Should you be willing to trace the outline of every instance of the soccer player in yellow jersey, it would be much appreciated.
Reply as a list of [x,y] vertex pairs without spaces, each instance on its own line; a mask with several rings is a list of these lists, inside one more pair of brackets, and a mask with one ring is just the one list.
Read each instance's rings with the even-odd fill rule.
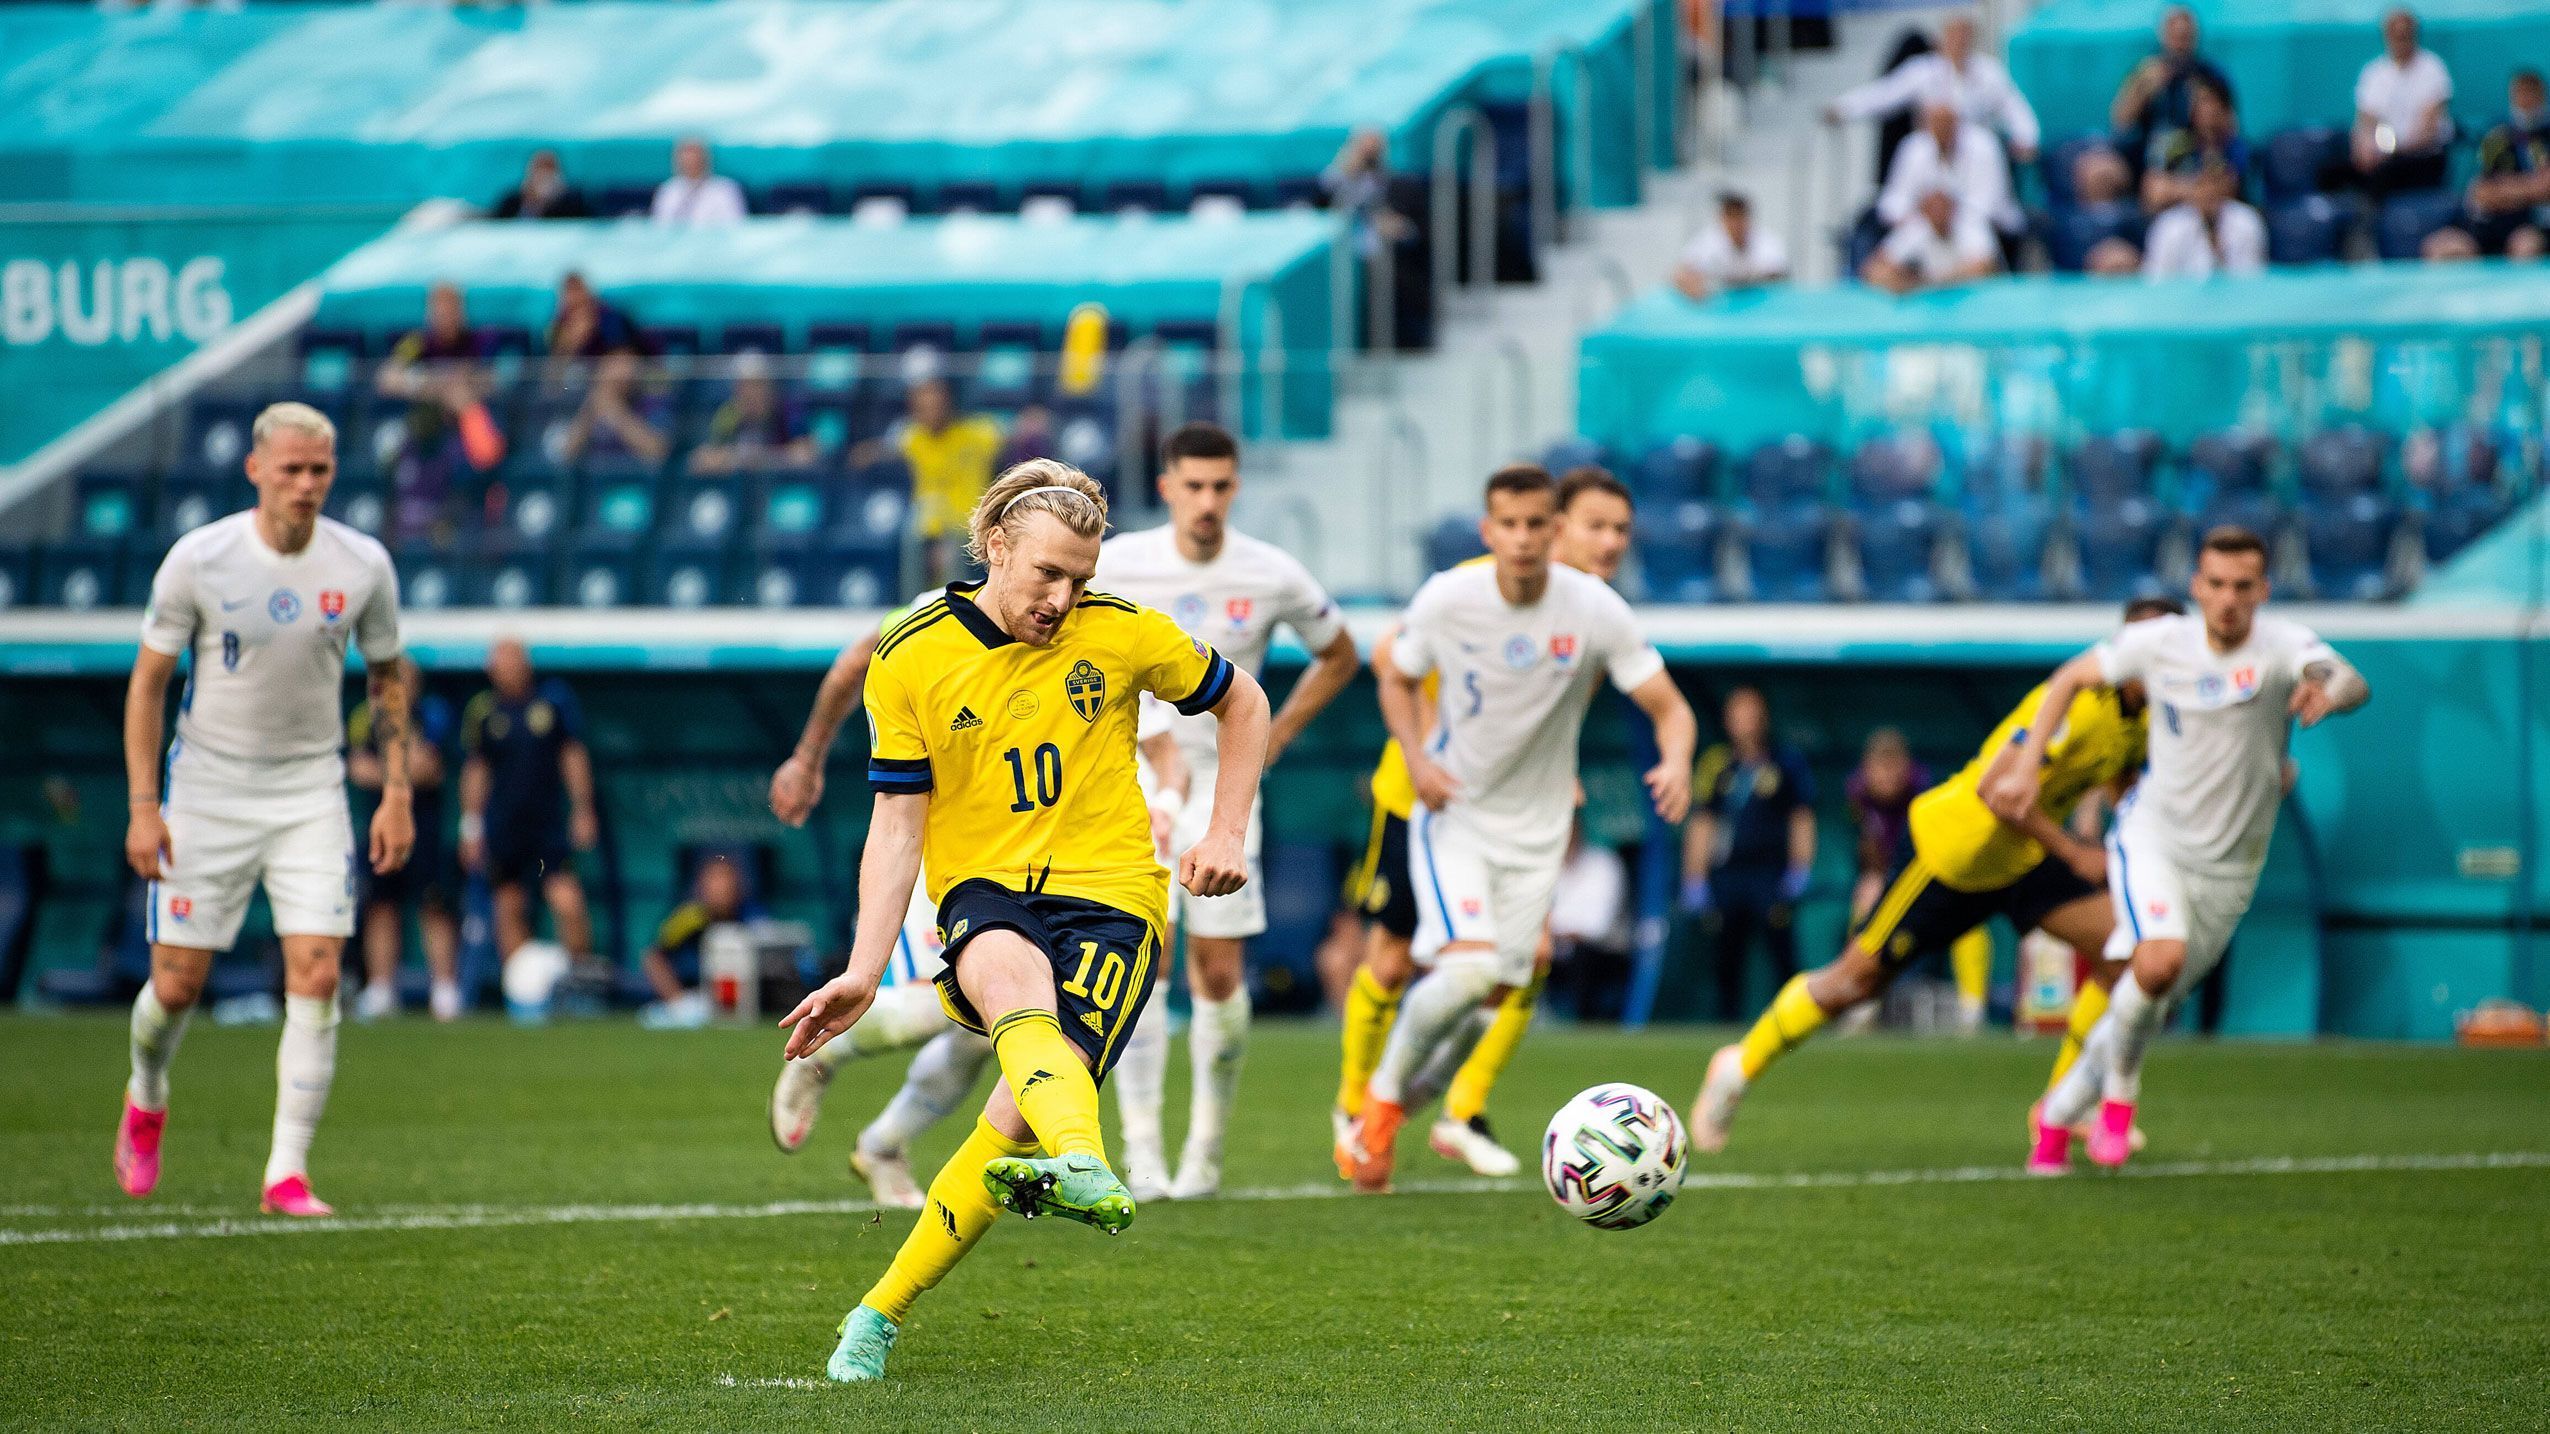
[[[1942,949],[1996,915],[2021,932],[2040,927],[2079,950],[2103,951],[2116,921],[2105,886],[2105,854],[2063,826],[2084,794],[2132,779],[2143,763],[2146,727],[2141,687],[2131,683],[2078,696],[2047,748],[2039,799],[2020,821],[2004,820],[1979,795],[1986,780],[2015,760],[2044,695],[2041,687],[2020,700],[1962,771],[1916,798],[1910,813],[1910,848],[1888,886],[1836,961],[1790,979],[1743,1039],[1715,1052],[1690,1118],[1694,1148],[1713,1153],[1724,1149],[1738,1105],[1754,1079],[1835,1015],[1877,994],[1922,953]],[[2127,623],[2180,611],[2173,601],[2144,598],[2126,606]]]
[[915,876],[926,867],[945,945],[941,998],[958,1024],[990,1037],[1002,1074],[973,1132],[930,1184],[926,1209],[883,1276],[844,1320],[826,1373],[842,1382],[877,1380],[909,1308],[977,1243],[1003,1208],[1029,1218],[1054,1213],[1115,1233],[1131,1224],[1135,1204],[1105,1159],[1096,1091],[1151,991],[1169,894],[1135,764],[1137,701],[1148,691],[1186,712],[1218,716],[1222,754],[1207,831],[1179,860],[1178,881],[1198,897],[1225,895],[1245,882],[1245,829],[1263,766],[1271,713],[1257,682],[1162,614],[1088,589],[1107,519],[1104,492],[1078,469],[1047,459],[1012,466],[984,494],[971,516],[969,551],[988,571],[983,583],[953,585],[884,634],[865,683],[875,807],[860,873],[861,901],[849,969],[807,997],[786,1019],[789,1059],[804,1058],[851,1027],[874,1001]]
[[[1408,876],[1408,826],[1418,799],[1398,742],[1387,743],[1370,781],[1374,811],[1371,836],[1353,883],[1369,921],[1364,959],[1350,982],[1344,1011],[1340,1083],[1331,1134],[1341,1141],[1362,1111],[1363,1095],[1396,1019],[1399,1002],[1415,972],[1411,949],[1419,917]],[[1519,1160],[1496,1141],[1485,1114],[1488,1096],[1528,1028],[1545,983],[1549,956],[1546,940],[1530,981],[1505,993],[1497,1005],[1453,1031],[1448,1050],[1470,1047],[1443,1091],[1444,1109],[1429,1134],[1435,1152],[1491,1177],[1513,1174]],[[1635,508],[1629,489],[1604,469],[1588,466],[1571,470],[1558,482],[1559,526],[1552,550],[1553,561],[1615,583],[1630,543]],[[1441,1071],[1432,1062],[1414,1081],[1419,1105],[1443,1084]]]

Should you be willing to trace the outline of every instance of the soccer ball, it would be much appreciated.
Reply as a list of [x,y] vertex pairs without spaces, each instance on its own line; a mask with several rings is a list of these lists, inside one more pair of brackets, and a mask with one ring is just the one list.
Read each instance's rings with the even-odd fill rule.
[[1544,1136],[1542,1170],[1547,1191],[1561,1208],[1589,1225],[1606,1230],[1629,1230],[1652,1221],[1674,1201],[1683,1180],[1688,1145],[1683,1125],[1672,1106],[1653,1092],[1629,1083],[1605,1083],[1580,1092],[1554,1115]]
[[536,940],[524,943],[504,960],[500,978],[509,1016],[518,1023],[536,1024],[547,1020],[555,993],[572,969],[569,953],[556,943]]

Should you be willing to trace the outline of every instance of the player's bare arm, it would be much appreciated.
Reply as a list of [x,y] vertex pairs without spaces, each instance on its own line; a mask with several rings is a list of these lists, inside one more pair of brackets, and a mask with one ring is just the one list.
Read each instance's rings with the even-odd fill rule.
[[813,707],[795,749],[773,774],[768,801],[774,816],[791,827],[802,827],[823,795],[825,765],[840,726],[861,702],[866,674],[883,631],[882,626],[841,651],[831,665],[819,687]]
[[461,819],[459,823],[460,855],[464,868],[475,871],[483,867],[485,852],[485,811],[489,801],[491,788],[491,772],[484,757],[473,753],[465,759],[460,778]]
[[2301,681],[2296,684],[2289,709],[2299,725],[2307,729],[2330,716],[2351,712],[2363,706],[2370,698],[2369,684],[2351,664],[2333,656],[2312,661],[2304,667]]
[[1629,693],[1631,699],[1652,721],[1660,755],[1658,761],[1642,777],[1656,814],[1667,823],[1678,824],[1690,813],[1691,787],[1698,736],[1696,716],[1670,675],[1661,671]]
[[[2095,840],[2067,829],[2049,816],[2033,802],[2017,820],[1994,811],[1995,819],[2032,839],[2082,879],[2095,885],[2104,885],[2106,872],[2105,849]],[[1984,790],[2018,760],[2020,744],[2005,744],[1983,776]]]
[[892,954],[922,863],[922,842],[930,801],[929,793],[880,793],[875,796],[871,824],[861,860],[859,906],[851,953],[845,971],[805,997],[779,1024],[792,1031],[785,1046],[786,1059],[806,1057],[855,1024],[873,1002],[884,970]]
[[368,695],[373,716],[375,743],[382,769],[380,797],[369,831],[369,858],[376,874],[389,874],[403,865],[414,847],[412,803],[410,723],[412,698],[400,662],[373,664],[367,674]]
[[1382,715],[1391,737],[1399,743],[1412,785],[1420,801],[1431,810],[1440,810],[1460,795],[1460,784],[1425,752],[1429,731],[1421,677],[1408,677],[1399,669],[1393,656],[1395,633],[1385,636],[1376,647],[1373,664]]
[[2060,666],[2046,683],[2044,695],[2011,762],[1988,776],[1979,789],[1988,807],[2003,819],[2017,824],[2036,806],[2041,784],[2041,771],[2054,731],[2060,726],[2079,692],[2108,686],[2098,657],[2094,651],[2081,653]]
[[1319,652],[1290,691],[1282,708],[1271,719],[1267,764],[1272,765],[1309,724],[1352,680],[1361,661],[1351,635],[1341,629],[1328,645]]
[[160,808],[162,796],[159,779],[167,689],[178,659],[145,646],[139,650],[128,686],[123,734],[128,780],[128,827],[124,851],[134,873],[149,881],[163,878],[165,863],[173,859],[173,851]]
[[1205,836],[1179,859],[1178,879],[1187,890],[1199,897],[1223,896],[1241,889],[1248,879],[1245,846],[1247,824],[1266,763],[1271,722],[1269,704],[1261,685],[1245,671],[1233,667],[1231,686],[1212,710],[1219,721],[1219,752],[1212,808]]
[[1139,741],[1139,748],[1154,777],[1156,792],[1148,805],[1154,849],[1166,854],[1171,846],[1179,814],[1183,809],[1192,784],[1192,771],[1173,732],[1165,729]]
[[599,842],[599,829],[592,764],[589,749],[581,740],[570,740],[563,745],[560,756],[561,773],[570,803],[570,838],[577,850],[591,850]]

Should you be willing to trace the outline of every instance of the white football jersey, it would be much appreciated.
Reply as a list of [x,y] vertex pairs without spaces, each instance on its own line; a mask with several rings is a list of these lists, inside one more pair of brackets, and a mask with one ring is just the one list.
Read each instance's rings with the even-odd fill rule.
[[2163,616],[2129,625],[2093,650],[2109,683],[2141,679],[2149,697],[2148,761],[2128,820],[2141,838],[2172,854],[2182,869],[2202,875],[2253,876],[2263,865],[2281,800],[2291,721],[2287,705],[2307,665],[2337,659],[2332,649],[2307,627],[2262,612],[2242,645],[2224,654],[2212,650],[2201,615]]
[[276,769],[257,779],[297,785],[342,783],[342,687],[349,644],[373,667],[397,660],[401,652],[395,572],[383,545],[357,530],[322,516],[308,545],[293,555],[276,552],[258,535],[253,511],[227,516],[187,533],[172,546],[155,576],[142,634],[143,645],[166,655],[194,655],[176,728],[176,746],[191,759],[199,753],[230,769]]
[[1392,661],[1409,678],[1440,671],[1437,720],[1427,750],[1463,787],[1452,807],[1493,838],[1536,853],[1565,848],[1578,780],[1578,746],[1583,718],[1601,674],[1626,693],[1663,671],[1664,660],[1640,632],[1628,603],[1600,579],[1554,562],[1541,600],[1527,606],[1513,606],[1501,595],[1494,563],[1483,563],[1438,573],[1418,591],[1392,643]]
[[[1167,525],[1112,537],[1102,545],[1094,587],[1168,613],[1183,631],[1206,642],[1253,677],[1261,673],[1277,625],[1290,625],[1304,645],[1314,653],[1328,646],[1343,629],[1343,617],[1335,603],[1299,561],[1272,544],[1229,530],[1220,553],[1208,563],[1191,563],[1178,551],[1173,528]],[[1181,746],[1199,760],[1210,761],[1219,719],[1206,712],[1174,721]]]

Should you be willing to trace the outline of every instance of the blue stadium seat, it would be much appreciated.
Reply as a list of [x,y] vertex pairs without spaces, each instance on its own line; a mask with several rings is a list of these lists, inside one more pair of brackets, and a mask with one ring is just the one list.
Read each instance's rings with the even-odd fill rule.
[[1940,511],[1932,503],[1908,497],[1884,504],[1861,506],[1855,511],[1852,524],[1865,595],[1869,601],[1900,603],[1936,602],[1942,595],[1933,568],[1942,526]]
[[556,599],[563,604],[588,608],[608,608],[633,604],[641,601],[640,564],[633,550],[613,544],[583,545],[572,546],[563,565],[556,588]]
[[[1712,602],[1720,596],[1718,571],[1723,529],[1719,514],[1703,496],[1695,492],[1657,499],[1633,528],[1633,539],[1650,601],[1690,603]],[[1475,528],[1469,540],[1476,545]]]
[[1612,456],[1604,446],[1595,440],[1579,436],[1561,440],[1551,445],[1542,456],[1541,462],[1552,474],[1562,474],[1575,467],[1594,466],[1617,472]]
[[911,475],[900,459],[879,463],[852,473],[839,491],[827,532],[828,546],[839,553],[899,554],[911,507]]
[[0,540],[0,612],[35,606],[39,598],[36,580],[36,550],[31,546],[9,540]]
[[652,474],[629,471],[590,474],[580,486],[574,543],[581,552],[635,552],[645,545],[654,531],[658,502],[658,482]]
[[2068,471],[2070,492],[2078,500],[2093,506],[2111,506],[2129,499],[2149,498],[2153,489],[2153,476],[2161,454],[2158,437],[2146,430],[2125,430],[2088,437],[2070,456]]
[[1325,189],[1316,176],[1280,176],[1271,181],[1269,188],[1270,206],[1276,209],[1314,208],[1324,207]]
[[148,485],[139,474],[115,472],[89,471],[80,473],[75,484],[71,531],[75,539],[116,543],[137,542],[147,538],[154,524]]
[[2284,522],[2286,506],[2272,490],[2270,469],[2278,452],[2274,439],[2265,435],[2238,429],[2202,435],[2191,444],[2188,455],[2189,482],[2186,494],[2188,511],[2195,515],[2200,529],[2226,524],[2243,526],[2271,539]]
[[2351,211],[2330,197],[2315,194],[2270,204],[2266,213],[2270,261],[2278,266],[2334,262],[2341,256]]
[[903,403],[903,394],[908,387],[930,377],[948,378],[960,407],[966,402],[967,386],[952,364],[961,352],[956,327],[952,323],[933,321],[900,323],[888,332],[887,349],[893,360],[884,376],[886,402],[899,411]]
[[730,478],[687,480],[668,487],[658,509],[657,545],[659,552],[724,556],[738,550],[749,520],[750,483]]
[[2344,131],[2325,126],[2302,126],[2277,132],[2266,143],[2260,168],[2266,198],[2273,203],[2294,199],[2337,187],[2348,162],[2348,138]]
[[779,215],[794,214],[826,215],[834,212],[834,190],[829,182],[821,180],[801,180],[774,183],[763,190],[756,212]]
[[368,376],[361,369],[369,347],[364,334],[355,328],[306,328],[297,339],[300,387],[312,393],[331,394],[352,391]]
[[1198,200],[1221,198],[1232,200],[1245,209],[1261,208],[1258,186],[1249,178],[1238,176],[1223,176],[1196,180],[1188,189],[1190,207]]
[[2420,534],[2428,562],[2439,563],[2451,558],[2503,518],[2513,505],[2494,488],[2462,488],[2443,495],[2421,516]]
[[2384,487],[2384,475],[2390,449],[2389,435],[2358,424],[2348,424],[2317,431],[2302,443],[2297,456],[2299,478],[2305,493],[2321,501],[2342,501],[2356,494],[2371,492]]
[[1927,433],[1912,429],[1868,439],[1854,451],[1848,471],[1848,490],[1854,508],[1869,509],[1889,506],[1908,499],[1926,500],[1935,494],[1945,461],[1936,441]]
[[852,186],[840,200],[843,212],[857,214],[866,208],[873,212],[880,207],[900,206],[902,212],[912,214],[925,212],[917,188],[910,184],[895,182],[863,182]]
[[2388,573],[2390,550],[2400,520],[2396,506],[2381,494],[2366,489],[2343,499],[2333,498],[2306,506],[2302,516],[2302,531],[2314,595],[2323,600],[2373,600],[2393,595]]
[[468,562],[446,551],[431,547],[401,547],[393,550],[393,562],[399,577],[401,608],[414,611],[434,611],[465,605],[470,601]]
[[162,478],[160,502],[157,506],[157,541],[161,549],[187,532],[234,510],[249,506],[255,496],[244,478],[218,478],[198,473],[172,472]]
[[1824,496],[1831,453],[1824,445],[1802,435],[1794,435],[1764,443],[1746,455],[1741,468],[1741,486],[1744,499],[1760,508],[1776,508],[1806,500],[1819,500]]
[[639,327],[639,339],[647,353],[654,356],[678,360],[698,356],[703,350],[702,334],[697,326],[684,324],[646,324]]
[[[134,562],[128,557],[130,550],[121,541],[86,539],[48,545],[39,551],[38,578],[40,601],[48,606],[82,611],[127,604],[127,575]],[[143,572],[137,582],[146,588],[151,574]]]
[[461,601],[471,606],[511,609],[549,605],[553,599],[550,564],[544,553],[532,552],[508,557],[483,557],[465,563],[460,571]]
[[2160,545],[2170,527],[2157,503],[2143,499],[2130,499],[2110,505],[2087,507],[2076,515],[2076,533],[2080,549],[2082,597],[2104,602],[2122,602],[2133,598],[2159,595],[2163,587],[2157,575]]
[[2059,271],[2081,273],[2092,250],[2109,239],[2124,238],[2140,247],[2144,233],[2139,209],[2130,202],[2118,201],[2104,204],[2058,207],[2051,211],[2046,241],[2051,262]]
[[1099,481],[1112,495],[1117,492],[1120,434],[1116,406],[1108,401],[1071,400],[1056,402],[1054,416],[1057,455]]
[[179,464],[194,473],[216,477],[245,479],[242,462],[250,447],[253,422],[264,405],[258,398],[200,397],[190,403]]
[[817,469],[770,471],[752,479],[747,504],[746,543],[753,552],[768,554],[808,551],[820,547],[834,521],[834,509],[844,486],[839,477],[828,477]]
[[678,608],[697,608],[726,604],[733,600],[735,562],[731,553],[669,547],[656,553],[644,566],[644,578],[639,600],[647,604]]
[[525,464],[511,469],[501,484],[491,488],[487,502],[478,510],[481,525],[473,535],[473,543],[483,553],[495,557],[549,552],[572,524],[575,513],[571,481],[565,475],[542,466]]
[[1115,213],[1128,210],[1158,213],[1167,211],[1173,207],[1166,183],[1150,179],[1131,179],[1108,182],[1100,188],[1097,210],[1102,213]]
[[615,183],[604,185],[594,191],[593,209],[597,218],[612,219],[651,214],[654,195],[658,186],[652,183]]
[[1987,601],[2012,602],[2040,601],[2049,596],[2045,577],[2046,555],[2053,528],[2051,507],[2043,498],[2020,496],[1970,506],[1963,519],[1962,541],[1977,598]]
[[[1641,503],[1674,504],[1689,501],[1706,502],[1715,497],[1720,456],[1717,446],[1704,439],[1684,434],[1641,455],[1629,479]],[[1563,476],[1567,469],[1554,469]]]
[[747,561],[733,600],[761,607],[875,607],[910,596],[902,588],[899,555],[888,552],[854,553],[797,552],[765,556]]
[[1077,181],[1065,180],[1061,181],[1031,181],[1021,186],[1021,203],[1023,208],[1032,200],[1059,200],[1077,212],[1083,207],[1085,200],[1084,187]]
[[1819,501],[1799,501],[1780,506],[1757,508],[1746,520],[1742,529],[1754,600],[1770,602],[1823,602],[1831,597],[1827,571],[1833,527],[1831,511]]
[[1042,325],[1031,322],[987,322],[979,330],[977,372],[972,398],[977,405],[995,410],[1010,411],[1045,401],[1051,383],[1043,356],[1051,348]]
[[377,473],[341,473],[331,488],[326,510],[329,515],[368,535],[380,537],[388,525],[390,492],[387,482]]
[[1452,514],[1439,518],[1423,539],[1424,562],[1429,573],[1443,571],[1484,553],[1485,549],[1478,536],[1478,523],[1475,518],[1461,514]]
[[2414,260],[2421,257],[2423,242],[2436,231],[2460,220],[2464,204],[2459,190],[2446,188],[2395,195],[2382,203],[2375,224],[2376,248],[2384,260]]
[[938,186],[934,200],[936,211],[943,214],[964,213],[988,214],[1000,212],[1009,207],[998,184],[988,181],[949,181]]
[[786,331],[781,324],[769,322],[729,323],[720,329],[716,338],[714,352],[723,355],[731,355],[754,352],[775,356],[787,353]]

